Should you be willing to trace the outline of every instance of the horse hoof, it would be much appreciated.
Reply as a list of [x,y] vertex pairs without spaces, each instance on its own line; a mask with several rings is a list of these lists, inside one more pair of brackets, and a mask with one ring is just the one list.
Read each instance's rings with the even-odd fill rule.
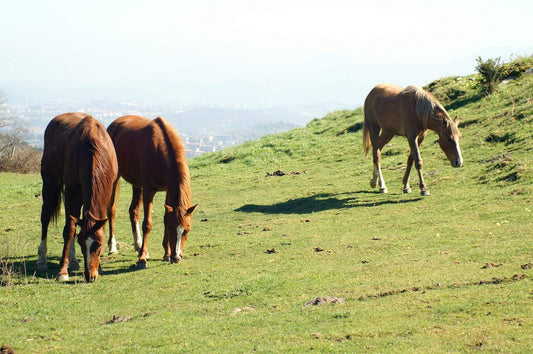
[[371,180],[370,183],[371,188],[376,188],[377,186],[377,181]]
[[139,269],[147,269],[147,264],[146,260],[141,260],[136,263],[136,268]]
[[41,262],[37,262],[36,265],[36,270],[39,271],[47,271],[48,269],[47,264],[46,262],[42,263]]
[[384,194],[388,192],[387,188],[380,188],[380,193]]
[[182,257],[178,256],[179,257],[173,257],[171,260],[172,265],[174,263],[181,263],[182,259]]
[[108,255],[114,255],[119,253],[118,250],[114,249],[115,250],[110,250],[108,253]]
[[408,194],[412,192],[413,191],[409,188],[405,188],[407,189],[403,189],[403,193],[406,194]]
[[421,190],[421,194],[422,196],[426,196],[430,195],[430,192],[428,190],[423,190],[422,192]]
[[55,279],[59,282],[65,282],[69,281],[69,275],[67,274],[58,274],[57,279]]

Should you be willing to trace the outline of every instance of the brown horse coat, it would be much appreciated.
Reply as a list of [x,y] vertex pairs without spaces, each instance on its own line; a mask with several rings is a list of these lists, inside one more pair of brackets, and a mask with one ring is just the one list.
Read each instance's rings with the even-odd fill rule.
[[[192,213],[197,205],[192,206],[191,197],[189,169],[184,147],[178,134],[171,124],[159,117],[153,120],[138,116],[130,115],[117,118],[107,129],[113,141],[117,153],[119,166],[119,174],[133,186],[133,194],[130,209],[130,218],[135,247],[139,252],[138,267],[145,267],[148,254],[147,247],[148,236],[152,228],[151,210],[153,198],[157,191],[166,191],[164,224],[165,230],[163,245],[165,252],[164,258],[176,263],[181,259],[183,247],[192,226]],[[109,213],[110,225],[110,231],[113,232],[116,209],[114,205]],[[143,203],[144,217],[142,228],[143,236],[141,241],[139,224],[141,202]]]
[[373,153],[374,169],[371,187],[376,187],[379,182],[380,192],[385,193],[387,189],[381,171],[381,149],[396,135],[405,136],[409,143],[411,153],[408,159],[406,172],[403,179],[404,187],[404,192],[408,193],[412,190],[409,185],[409,174],[414,162],[419,175],[421,194],[425,195],[429,194],[422,175],[423,164],[419,148],[425,137],[428,129],[435,131],[439,136],[439,145],[446,155],[453,167],[461,167],[463,162],[459,145],[461,137],[458,127],[458,119],[452,120],[442,105],[431,94],[416,86],[412,85],[405,88],[391,84],[380,84],[373,88],[365,99],[364,108],[363,147],[366,154],[372,147]]
[[87,281],[93,281],[98,277],[99,258],[105,243],[105,238],[102,228],[105,223],[106,212],[111,200],[113,185],[118,175],[118,166],[114,147],[103,125],[91,116],[83,113],[64,113],[51,120],[46,129],[43,154],[41,164],[41,174],[43,182],[42,192],[43,202],[41,215],[42,235],[37,268],[43,270],[47,268],[46,260],[47,246],[47,231],[50,220],[57,220],[60,208],[61,195],[63,192],[66,217],[63,234],[64,246],[58,277],[60,281],[68,281],[68,267],[71,262],[71,268],[77,268],[74,247],[71,242],[74,237],[77,225],[82,226],[78,238],[84,257],[85,269],[84,276]]

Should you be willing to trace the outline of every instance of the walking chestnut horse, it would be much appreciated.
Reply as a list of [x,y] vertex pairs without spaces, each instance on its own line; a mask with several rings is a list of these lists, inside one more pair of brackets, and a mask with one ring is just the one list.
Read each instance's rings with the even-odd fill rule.
[[[56,221],[59,215],[62,194],[63,192],[66,218],[63,233],[64,244],[57,281],[69,281],[68,268],[77,269],[79,265],[75,257],[75,247],[71,243],[75,235],[77,225],[81,227],[78,239],[84,258],[84,276],[86,281],[94,281],[98,276],[100,256],[105,244],[104,226],[106,222],[105,216],[111,200],[113,185],[118,177],[118,166],[114,147],[103,125],[91,116],[83,113],[65,113],[53,118],[45,130],[43,154],[41,164],[41,174],[43,183],[42,192],[43,205],[41,214],[42,232],[41,243],[38,250],[39,258],[37,262],[37,270],[47,270],[47,232],[50,219]],[[81,219],[80,214],[83,207]]]
[[[153,120],[135,115],[128,115],[116,119],[107,129],[115,147],[118,159],[119,169],[119,175],[132,185],[133,191],[132,200],[129,210],[134,243],[138,257],[137,268],[146,268],[148,255],[147,244],[149,234],[152,228],[152,218],[151,213],[154,194],[159,191],[166,191],[164,222],[165,231],[163,241],[164,259],[176,263],[181,261],[183,248],[192,226],[192,214],[197,205],[192,206],[189,170],[184,147],[178,134],[171,124],[159,117]],[[116,206],[114,202],[108,213],[111,236],[114,232],[114,220],[116,213]],[[141,204],[143,202],[144,218],[142,226],[143,236],[141,241],[139,224]],[[116,182],[114,190],[119,186]]]
[[458,117],[452,120],[442,105],[431,94],[416,86],[412,85],[405,88],[390,84],[382,84],[373,88],[365,99],[364,108],[363,142],[365,154],[373,147],[373,160],[374,166],[373,177],[369,183],[373,189],[379,184],[380,192],[385,194],[387,190],[381,171],[381,149],[396,135],[406,136],[411,150],[407,163],[407,167],[403,179],[403,193],[410,193],[409,176],[413,161],[418,172],[420,183],[421,195],[430,195],[424,180],[422,171],[423,165],[419,148],[425,137],[428,129],[435,131],[439,137],[438,142],[453,167],[461,167],[463,163],[459,143],[460,145],[461,134],[458,128]]

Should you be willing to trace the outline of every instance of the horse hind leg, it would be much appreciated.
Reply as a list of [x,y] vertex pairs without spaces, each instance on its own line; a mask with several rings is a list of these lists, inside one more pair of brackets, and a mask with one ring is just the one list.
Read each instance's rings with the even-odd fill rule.
[[51,219],[57,217],[59,210],[61,199],[61,193],[62,185],[57,181],[50,181],[49,178],[43,175],[43,179],[42,198],[43,202],[41,214],[41,224],[42,228],[40,244],[38,248],[38,259],[36,265],[36,269],[39,271],[44,271],[48,270],[47,263],[47,241],[48,227]]
[[42,233],[41,242],[38,248],[38,259],[36,263],[36,269],[39,271],[44,271],[48,270],[47,263],[47,230],[49,223],[49,218],[47,222],[42,222]]

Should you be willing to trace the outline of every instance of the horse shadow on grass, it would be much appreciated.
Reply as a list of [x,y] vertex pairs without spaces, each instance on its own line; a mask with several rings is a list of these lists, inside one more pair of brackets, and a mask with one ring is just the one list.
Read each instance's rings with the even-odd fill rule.
[[380,193],[374,192],[359,191],[350,193],[321,193],[305,197],[293,199],[269,205],[251,204],[246,204],[234,210],[238,212],[272,214],[305,214],[330,210],[335,210],[364,207],[376,207],[388,204],[400,204],[416,202],[423,199],[422,197],[396,200],[387,200],[373,201],[356,196],[363,194],[370,194],[375,195]]
[[[7,285],[8,282],[12,282],[8,285],[21,285],[26,284],[28,279],[32,278],[39,279],[45,279],[49,280],[57,277],[59,270],[60,256],[47,256],[47,263],[48,269],[45,271],[37,270],[37,255],[28,255],[30,256],[10,257],[2,258],[1,268],[2,276],[2,286]],[[128,264],[122,257],[118,258],[115,254],[114,256],[102,256],[100,264],[102,268],[100,275],[106,277],[112,275],[118,275],[138,271],[135,265]],[[78,258],[80,262],[80,267],[76,270],[69,269],[69,281],[63,282],[66,284],[72,284],[83,283],[83,269],[84,271],[83,259]]]

